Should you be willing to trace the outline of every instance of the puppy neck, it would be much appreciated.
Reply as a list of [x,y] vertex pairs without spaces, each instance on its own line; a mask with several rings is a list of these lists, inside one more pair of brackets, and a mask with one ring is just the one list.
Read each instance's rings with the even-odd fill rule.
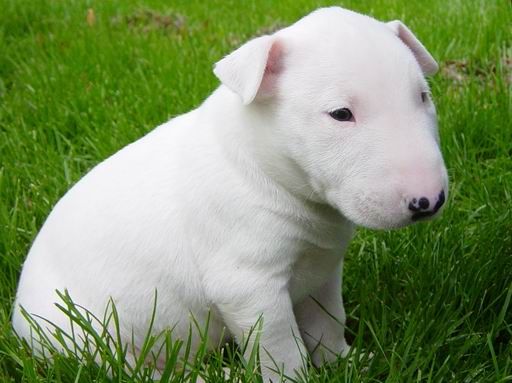
[[211,124],[218,143],[222,148],[222,150],[235,166],[239,166],[241,171],[254,174],[261,178],[261,182],[270,183],[298,198],[312,202],[326,204],[325,200],[314,190],[307,175],[295,161],[288,155],[285,143],[279,141],[279,129],[286,129],[277,124],[274,111],[275,105],[269,100],[256,101],[248,105],[243,105],[241,98],[222,85],[204,103],[205,116]]

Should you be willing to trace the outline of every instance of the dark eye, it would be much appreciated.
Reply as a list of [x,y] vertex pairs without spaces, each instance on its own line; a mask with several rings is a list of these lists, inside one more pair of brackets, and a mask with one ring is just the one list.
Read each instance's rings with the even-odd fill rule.
[[329,112],[329,115],[336,120],[341,121],[352,121],[353,119],[353,115],[351,111],[347,108],[342,108]]
[[430,97],[429,92],[427,92],[423,91],[425,92],[421,92],[421,99],[423,103],[427,102],[428,101]]

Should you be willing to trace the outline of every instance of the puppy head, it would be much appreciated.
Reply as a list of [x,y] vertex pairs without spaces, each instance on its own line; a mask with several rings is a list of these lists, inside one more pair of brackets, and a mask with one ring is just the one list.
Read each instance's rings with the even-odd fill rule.
[[435,108],[424,76],[437,72],[437,63],[407,27],[398,21],[383,23],[369,17],[335,7],[318,10],[275,34],[253,39],[218,63],[214,71],[223,84],[239,95],[245,107],[265,108],[274,123],[272,138],[281,152],[299,168],[312,192],[310,196],[335,207],[354,223],[371,228],[390,228],[403,226],[418,220],[433,216],[439,211],[447,196],[448,186],[447,174],[439,147]]

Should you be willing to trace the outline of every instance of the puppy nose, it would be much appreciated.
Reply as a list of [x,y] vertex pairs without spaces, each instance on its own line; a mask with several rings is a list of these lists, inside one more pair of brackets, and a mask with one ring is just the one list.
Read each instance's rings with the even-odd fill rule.
[[[418,198],[414,198],[410,201],[408,205],[408,209],[414,213],[412,216],[412,220],[416,220],[434,215],[437,211],[441,208],[445,201],[445,193],[443,189],[434,201],[428,200],[430,199],[424,196]],[[434,205],[431,209],[428,208]]]

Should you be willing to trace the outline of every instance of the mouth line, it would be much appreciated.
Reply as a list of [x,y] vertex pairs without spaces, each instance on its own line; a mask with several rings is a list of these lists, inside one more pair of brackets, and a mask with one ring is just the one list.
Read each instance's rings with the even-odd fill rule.
[[435,210],[433,211],[429,211],[417,212],[413,214],[412,219],[414,221],[416,221],[433,216],[436,212]]

